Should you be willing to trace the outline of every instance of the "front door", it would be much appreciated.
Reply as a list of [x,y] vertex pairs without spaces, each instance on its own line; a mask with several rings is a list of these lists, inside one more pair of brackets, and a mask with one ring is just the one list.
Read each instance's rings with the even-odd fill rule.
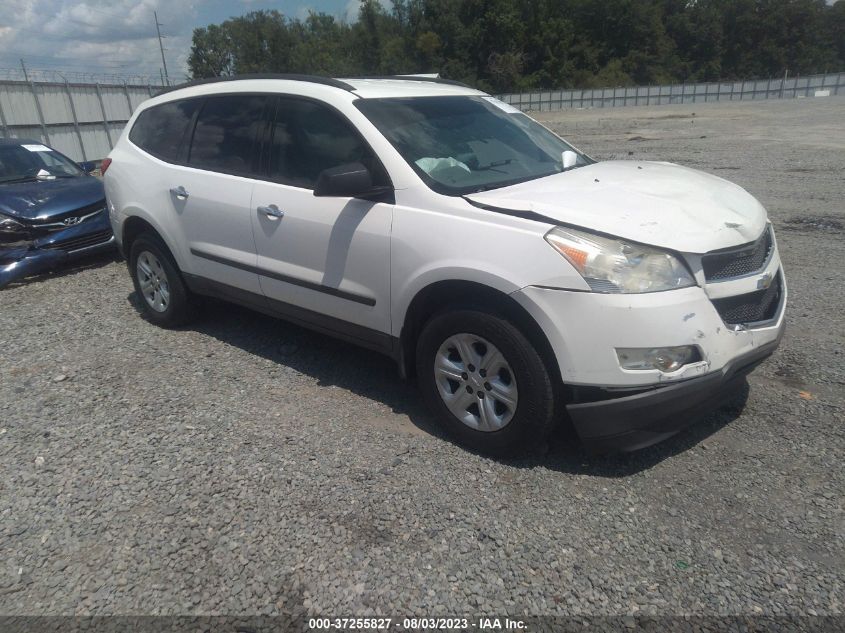
[[324,103],[297,97],[280,97],[276,108],[268,156],[269,182],[256,182],[252,198],[252,215],[261,288],[269,299],[301,311],[301,316],[315,325],[338,332],[366,344],[387,336],[390,331],[390,231],[393,207],[390,203],[338,197],[314,197],[313,191],[318,175],[325,169],[352,162],[363,162],[373,173],[374,185],[389,185],[387,174],[367,144],[343,115]]
[[264,111],[270,96],[240,94],[210,97],[204,100],[197,117],[184,165],[169,169],[170,180],[167,184],[172,204],[179,216],[190,251],[192,273],[210,280],[261,295],[261,290],[255,269],[256,257],[251,214],[252,197],[258,163],[256,147],[264,124]]

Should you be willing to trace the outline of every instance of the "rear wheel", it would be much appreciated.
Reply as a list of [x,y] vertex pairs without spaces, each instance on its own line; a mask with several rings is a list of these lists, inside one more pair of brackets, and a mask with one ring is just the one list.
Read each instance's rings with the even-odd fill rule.
[[163,327],[175,327],[186,323],[194,317],[194,307],[190,293],[185,285],[174,259],[164,243],[159,237],[150,233],[144,233],[133,241],[130,251],[129,268],[135,289],[140,298],[141,308],[145,316],[154,323]]
[[423,328],[417,344],[417,375],[424,397],[443,425],[458,441],[481,452],[498,455],[513,455],[545,440],[554,418],[554,391],[549,372],[539,353],[515,325],[502,316],[473,310],[451,310],[434,316]]

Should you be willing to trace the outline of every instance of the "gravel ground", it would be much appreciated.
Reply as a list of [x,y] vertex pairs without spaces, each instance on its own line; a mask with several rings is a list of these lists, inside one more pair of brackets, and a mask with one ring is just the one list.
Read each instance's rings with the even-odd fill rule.
[[112,259],[99,259],[64,274],[41,277],[0,291],[0,546],[0,614],[321,614],[326,615],[595,614],[842,615],[845,584],[843,533],[845,334],[845,248],[845,99],[830,99],[542,113],[541,118],[596,158],[627,157],[668,160],[708,170],[742,184],[767,206],[776,227],[790,289],[787,335],[779,352],[752,375],[743,397],[678,438],[630,456],[587,458],[564,431],[555,436],[544,458],[501,462],[469,453],[445,439],[387,359],[227,304],[212,304],[198,325],[178,331],[162,331],[139,318],[125,266]]

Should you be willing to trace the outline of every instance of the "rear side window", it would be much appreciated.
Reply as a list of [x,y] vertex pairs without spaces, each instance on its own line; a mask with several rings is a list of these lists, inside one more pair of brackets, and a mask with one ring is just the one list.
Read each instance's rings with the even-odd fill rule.
[[270,178],[275,181],[302,188],[313,189],[319,175],[323,170],[354,162],[361,162],[371,171],[375,186],[389,185],[390,181],[383,167],[374,154],[348,120],[328,106],[303,99],[280,98],[275,118],[269,161]]
[[268,97],[257,95],[230,95],[207,98],[198,116],[191,144],[188,162],[191,166],[214,171],[239,174],[246,174],[254,172],[254,148],[263,119],[264,108]]
[[196,110],[200,104],[200,100],[184,100],[171,102],[146,109],[138,117],[129,134],[129,139],[137,146],[151,154],[165,161],[175,162],[179,154],[179,150],[186,132]]

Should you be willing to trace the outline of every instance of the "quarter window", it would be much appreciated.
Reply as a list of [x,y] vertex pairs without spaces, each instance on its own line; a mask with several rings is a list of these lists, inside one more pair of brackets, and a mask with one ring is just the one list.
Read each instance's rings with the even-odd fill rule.
[[186,132],[196,110],[200,104],[199,100],[184,100],[171,102],[149,108],[140,113],[129,135],[129,139],[137,146],[151,154],[165,161],[175,162],[179,154],[179,150]]
[[253,172],[253,150],[263,119],[263,113],[267,97],[256,95],[230,95],[232,96],[213,97],[206,100],[198,116],[191,144],[188,160],[189,165],[204,169],[229,173],[246,174]]
[[322,104],[302,99],[280,98],[275,118],[269,165],[271,179],[281,183],[313,190],[319,175],[323,170],[354,162],[361,162],[372,172],[374,186],[385,186],[390,184],[386,172],[372,151],[349,122],[334,110]]

